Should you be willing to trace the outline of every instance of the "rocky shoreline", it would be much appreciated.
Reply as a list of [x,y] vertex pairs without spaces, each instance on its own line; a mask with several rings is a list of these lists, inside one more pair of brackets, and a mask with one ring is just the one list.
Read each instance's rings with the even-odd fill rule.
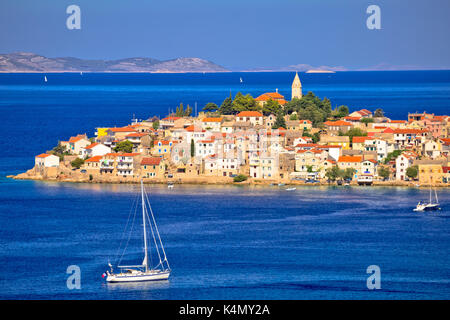
[[[170,183],[175,184],[202,185],[272,185],[299,186],[335,186],[339,185],[335,182],[322,181],[314,183],[307,183],[301,180],[279,179],[270,180],[249,178],[245,181],[241,182],[234,182],[232,178],[228,177],[205,176],[189,177],[179,177],[175,176],[172,178],[157,179],[153,178],[144,178],[143,181],[146,184],[166,184]],[[79,174],[75,176],[66,176],[64,175],[51,177],[34,174],[34,169],[31,169],[26,172],[16,175],[8,175],[7,178],[18,180],[30,180],[52,182],[90,183],[99,184],[139,184],[142,178],[136,177],[126,177],[128,178],[113,176],[98,176],[90,178],[88,174]],[[411,187],[416,188],[425,187],[429,187],[429,184],[420,184],[416,181],[374,181],[371,186],[400,187]],[[448,188],[448,185],[439,183],[431,185],[434,187]],[[348,185],[353,186],[358,186],[357,181],[353,181]]]

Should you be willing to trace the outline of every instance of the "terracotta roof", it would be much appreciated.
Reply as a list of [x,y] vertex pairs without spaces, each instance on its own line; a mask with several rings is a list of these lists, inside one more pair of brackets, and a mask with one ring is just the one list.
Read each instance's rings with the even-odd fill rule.
[[159,142],[163,145],[169,145],[170,143],[170,141],[162,140],[157,142],[159,143]]
[[241,112],[236,116],[241,117],[261,117],[263,116],[260,112],[256,111],[243,111]]
[[110,131],[115,132],[132,132],[136,131],[135,129],[127,126],[128,127],[123,127],[115,128],[117,127],[111,128],[109,128]]
[[429,130],[417,129],[395,129],[394,128],[393,133],[398,134],[418,134],[427,132]]
[[51,155],[52,154],[48,154],[44,153],[43,154],[37,155],[36,158],[45,158]]
[[362,160],[362,156],[350,156],[346,155],[344,156],[340,156],[338,160],[338,162],[361,162]]
[[297,153],[301,153],[312,152],[317,154],[325,152],[324,150],[320,150],[316,149],[312,148],[314,149],[306,150],[298,150]]
[[85,147],[84,149],[90,149],[100,144],[98,143],[93,143],[90,145]]
[[100,156],[95,156],[90,158],[84,161],[87,162],[99,162],[103,156],[99,155]]
[[78,136],[72,137],[69,139],[69,143],[74,143],[81,140],[81,139],[85,139],[85,136],[83,135],[76,135]]
[[202,119],[202,122],[221,122],[223,118],[219,117],[209,117]]
[[342,146],[338,145],[317,145],[316,148],[322,148],[326,149],[333,148],[342,148]]
[[371,140],[371,138],[367,136],[354,136],[352,142],[355,143],[364,143],[366,139],[367,140]]
[[270,92],[262,94],[256,98],[254,99],[257,101],[267,101],[271,99],[280,102],[277,100],[284,100],[284,96],[280,94],[277,92]]
[[323,124],[330,126],[351,126],[353,125],[349,122],[341,120],[336,120],[338,121],[327,121]]
[[358,121],[362,118],[361,117],[347,116],[343,118],[346,120],[353,121]]
[[141,160],[141,165],[159,165],[161,161],[161,158],[159,157],[146,157]]
[[174,121],[179,119],[182,117],[167,117],[160,120],[164,121]]
[[308,143],[306,144],[298,144],[294,147],[304,148],[305,147],[315,147],[319,145],[317,144],[312,143]]
[[391,120],[390,123],[405,123],[408,121],[404,120]]
[[135,132],[130,134],[129,134],[125,137],[142,137],[148,135],[148,133],[141,133]]
[[189,132],[205,132],[205,130],[204,130],[199,127],[195,127],[194,125],[191,125],[185,128],[185,130]]

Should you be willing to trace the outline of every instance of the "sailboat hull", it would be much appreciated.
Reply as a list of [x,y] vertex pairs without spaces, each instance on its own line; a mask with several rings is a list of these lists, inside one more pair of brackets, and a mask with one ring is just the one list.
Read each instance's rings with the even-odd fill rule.
[[168,279],[170,275],[170,271],[165,271],[167,272],[158,272],[154,273],[154,272],[147,273],[141,272],[143,273],[133,273],[129,274],[125,273],[115,274],[109,274],[106,279],[106,281],[111,283],[116,282],[132,282],[155,281],[166,280]]

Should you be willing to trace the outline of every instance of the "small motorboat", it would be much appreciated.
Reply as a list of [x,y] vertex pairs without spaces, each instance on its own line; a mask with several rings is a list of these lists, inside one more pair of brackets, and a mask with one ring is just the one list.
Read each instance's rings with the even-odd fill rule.
[[168,185],[168,189],[173,189],[174,185],[172,182],[169,182]]
[[296,190],[296,187],[293,187],[285,189],[287,191],[292,191]]

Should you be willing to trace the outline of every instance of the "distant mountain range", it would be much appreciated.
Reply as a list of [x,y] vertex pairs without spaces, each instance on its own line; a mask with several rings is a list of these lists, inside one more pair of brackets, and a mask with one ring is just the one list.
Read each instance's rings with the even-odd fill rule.
[[351,69],[341,66],[312,66],[308,64],[299,64],[282,67],[268,67],[254,68],[242,70],[231,70],[207,60],[199,58],[179,58],[168,60],[160,60],[151,58],[139,57],[114,60],[98,60],[82,59],[71,57],[50,58],[33,53],[21,52],[6,54],[0,54],[0,72],[9,72],[13,73],[28,72],[97,72],[136,73],[140,72],[159,73],[214,72],[229,72],[233,71],[246,72],[275,72],[292,71],[318,73],[326,72],[347,71],[371,71],[394,70],[447,70],[450,68],[427,68],[411,65],[392,65],[385,63],[381,63],[377,65],[365,68]]
[[138,72],[165,73],[207,72],[228,72],[231,71],[210,61],[198,58],[180,58],[163,61],[151,58],[140,58],[142,57],[113,60],[87,60],[70,57],[50,58],[32,53],[18,52],[9,54],[0,54],[0,72],[100,72],[127,72],[131,73]]
[[244,70],[241,71],[244,72],[279,72],[288,71],[286,72],[292,71],[305,72],[313,70],[317,72],[322,71],[327,71],[331,72],[340,71],[348,71],[348,69],[344,67],[340,66],[336,67],[324,66],[315,67],[308,64],[298,64],[294,65],[290,65],[285,67],[271,67],[259,68],[255,68]]

